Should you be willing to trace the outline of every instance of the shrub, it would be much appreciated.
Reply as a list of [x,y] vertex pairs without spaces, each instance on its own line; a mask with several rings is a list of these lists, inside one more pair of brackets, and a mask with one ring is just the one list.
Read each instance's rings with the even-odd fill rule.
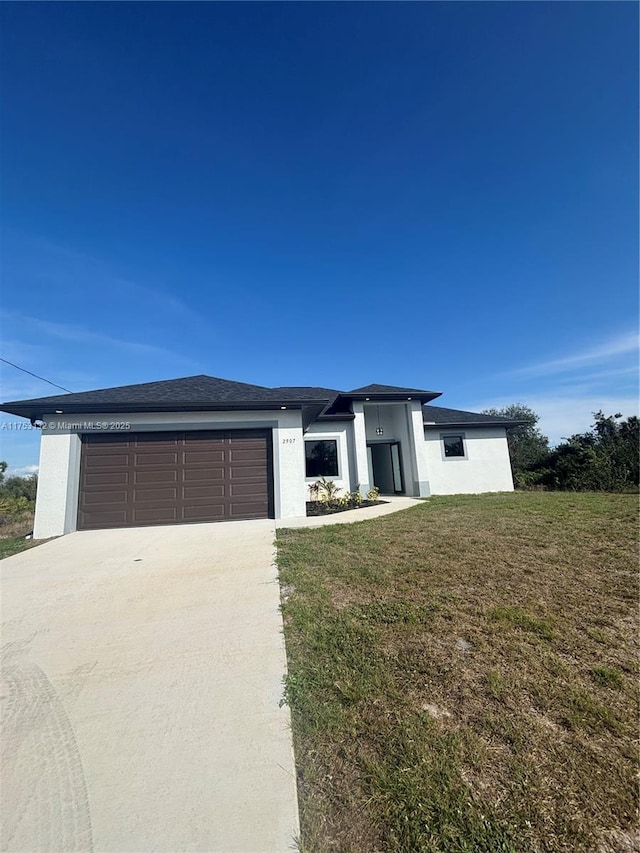
[[337,500],[338,492],[340,491],[333,480],[328,480],[324,477],[323,477],[313,485],[317,488],[317,494],[319,495],[320,499],[329,503],[335,503]]
[[7,521],[14,520],[29,511],[33,508],[33,502],[22,496],[17,497],[11,496],[2,496],[0,499],[0,523],[4,523]]

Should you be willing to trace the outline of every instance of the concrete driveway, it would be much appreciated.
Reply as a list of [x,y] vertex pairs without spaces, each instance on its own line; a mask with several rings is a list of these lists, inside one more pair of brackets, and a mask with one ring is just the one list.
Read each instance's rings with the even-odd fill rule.
[[275,524],[269,520],[74,533],[1,561],[3,673],[2,692],[3,723],[1,777],[2,851],[117,851],[123,853],[198,851],[255,853],[291,850],[298,828],[295,777],[288,708],[279,706],[286,663],[274,555]]

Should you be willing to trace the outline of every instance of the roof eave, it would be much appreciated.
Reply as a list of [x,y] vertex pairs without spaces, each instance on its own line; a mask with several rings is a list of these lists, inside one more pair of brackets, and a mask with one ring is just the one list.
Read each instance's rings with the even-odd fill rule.
[[338,412],[336,413],[324,413],[319,415],[316,419],[316,421],[350,421],[355,419],[355,414],[348,412]]
[[339,395],[346,399],[361,401],[377,400],[382,401],[396,401],[419,400],[425,403],[442,396],[442,392],[434,392],[429,391],[425,392],[417,392],[412,394],[393,392],[374,392],[353,394],[353,393]]
[[314,402],[306,400],[284,400],[266,401],[238,401],[226,403],[205,403],[201,404],[191,403],[123,403],[65,404],[61,401],[47,406],[25,405],[19,401],[2,404],[0,410],[9,414],[30,419],[41,419],[45,415],[86,415],[95,414],[171,412],[208,411],[250,411],[292,409],[299,409]]
[[501,421],[472,421],[452,422],[423,422],[423,426],[433,429],[440,428],[454,428],[477,427],[495,427],[512,428],[518,426],[526,425],[529,422],[523,421],[511,421],[507,422]]
[[363,402],[403,402],[411,400],[419,401],[423,405],[441,396],[443,392],[432,392],[428,391],[410,394],[394,392],[342,393],[330,403],[329,408],[335,410],[340,401],[349,404],[354,401]]

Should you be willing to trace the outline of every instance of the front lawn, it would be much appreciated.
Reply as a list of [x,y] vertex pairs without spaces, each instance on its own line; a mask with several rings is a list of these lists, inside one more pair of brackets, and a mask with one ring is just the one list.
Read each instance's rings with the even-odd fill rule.
[[14,510],[4,514],[0,511],[0,559],[13,555],[37,545],[41,541],[25,538],[33,531],[34,511],[33,506],[18,511]]
[[27,539],[23,536],[19,536],[15,537],[0,537],[0,559],[11,556],[36,545],[40,544],[40,540]]
[[277,532],[289,670],[286,694],[292,709],[304,851],[488,853],[632,850],[637,798],[637,496],[563,493],[521,493],[515,494],[432,498],[420,506],[383,518],[355,524]]

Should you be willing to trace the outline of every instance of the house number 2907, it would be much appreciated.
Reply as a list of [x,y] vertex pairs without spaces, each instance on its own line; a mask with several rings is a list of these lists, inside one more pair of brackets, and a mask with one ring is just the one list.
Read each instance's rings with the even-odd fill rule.
[[286,438],[282,439],[282,441],[283,444],[291,444],[295,443],[296,439],[294,438]]

